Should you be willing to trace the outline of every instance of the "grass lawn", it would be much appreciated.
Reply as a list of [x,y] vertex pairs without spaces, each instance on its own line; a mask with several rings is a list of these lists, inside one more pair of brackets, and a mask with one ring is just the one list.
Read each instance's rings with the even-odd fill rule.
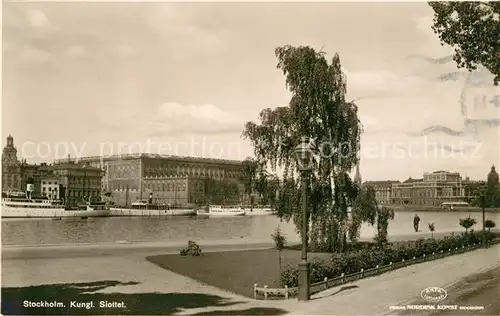
[[[274,249],[266,249],[262,250],[253,250],[205,253],[200,257],[173,255],[164,255],[147,257],[146,259],[156,264],[161,267],[202,282],[219,288],[228,291],[253,298],[253,285],[257,283],[260,286],[278,287],[280,274],[279,270],[278,252]],[[282,253],[282,265],[284,268],[287,264],[296,265],[300,262],[301,252],[293,250],[284,250]],[[331,257],[331,254],[323,253],[308,253],[308,259],[319,258],[323,259]]]
[[[200,312],[193,315],[282,315],[288,312],[279,308],[266,307],[238,309],[238,304],[244,303],[218,296],[199,293],[106,293],[95,292],[106,288],[119,285],[134,285],[138,282],[124,282],[109,280],[85,283],[48,284],[34,286],[2,288],[1,315],[173,315],[180,312],[197,308],[235,306],[232,311],[218,310],[206,312]],[[25,301],[34,302],[57,302],[58,306],[33,307],[25,306]],[[102,301],[113,302],[124,302],[119,306],[101,306]],[[72,306],[73,302],[78,302],[78,305]]]

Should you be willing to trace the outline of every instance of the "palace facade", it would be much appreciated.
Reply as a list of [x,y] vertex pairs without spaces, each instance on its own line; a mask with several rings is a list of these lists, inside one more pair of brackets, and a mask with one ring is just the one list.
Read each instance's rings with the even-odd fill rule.
[[412,179],[411,177],[402,183],[397,183],[392,185],[392,204],[409,205],[416,205],[439,206],[444,202],[461,202],[466,201],[470,198],[466,194],[466,185],[468,181],[463,180],[459,173],[455,172],[440,171],[436,171],[431,173],[424,173],[422,179]]
[[86,157],[80,158],[70,158],[64,161],[83,163],[103,170],[102,191],[109,192],[114,203],[118,205],[127,205],[136,200],[147,199],[152,192],[154,202],[162,204],[194,204],[204,195],[203,179],[208,178],[219,180],[226,180],[237,183],[243,193],[243,186],[239,183],[243,169],[241,161],[204,158],[172,156],[142,153],[138,154]]
[[384,181],[367,181],[362,185],[374,187],[375,192],[376,200],[378,204],[383,205],[387,205],[392,203],[392,188],[394,184],[398,184],[402,183],[400,181],[386,180]]

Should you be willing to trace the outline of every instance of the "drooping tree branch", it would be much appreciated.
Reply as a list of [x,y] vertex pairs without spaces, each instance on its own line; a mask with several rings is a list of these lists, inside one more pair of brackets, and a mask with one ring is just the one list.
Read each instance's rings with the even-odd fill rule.
[[279,181],[277,208],[279,216],[287,220],[292,219],[300,231],[301,223],[300,182],[295,171],[296,165],[293,156],[294,150],[304,136],[315,141],[316,160],[310,175],[311,183],[308,202],[312,231],[310,236],[313,242],[330,250],[345,243],[345,237],[347,230],[347,209],[355,198],[351,186],[352,182],[347,174],[357,164],[360,138],[362,130],[355,103],[346,101],[346,77],[341,69],[340,59],[337,54],[328,62],[323,51],[317,52],[309,47],[300,47],[284,46],[276,49],[277,67],[285,76],[285,82],[292,95],[289,105],[272,109],[265,109],[259,114],[259,123],[247,122],[242,136],[250,141],[254,148],[254,154],[261,165],[269,165],[274,172],[278,168],[283,171]]

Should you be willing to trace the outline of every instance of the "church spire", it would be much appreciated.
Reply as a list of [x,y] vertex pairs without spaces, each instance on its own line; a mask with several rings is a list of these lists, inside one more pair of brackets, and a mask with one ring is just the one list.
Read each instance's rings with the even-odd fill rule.
[[499,176],[495,169],[495,168],[494,164],[491,168],[491,170],[487,177],[487,182],[489,186],[493,186],[498,185],[499,181]]
[[359,185],[361,185],[362,182],[360,172],[360,160],[358,160],[358,163],[356,165],[356,171],[354,179],[354,182]]

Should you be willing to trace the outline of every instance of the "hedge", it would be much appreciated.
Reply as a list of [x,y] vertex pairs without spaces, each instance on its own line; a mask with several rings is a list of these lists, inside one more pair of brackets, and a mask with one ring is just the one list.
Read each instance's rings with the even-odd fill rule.
[[[436,252],[443,251],[482,242],[482,232],[478,232],[446,237],[442,239],[421,239],[412,241],[398,242],[382,246],[359,250],[351,252],[332,254],[331,259],[327,260],[316,259],[311,262],[310,271],[310,284],[322,281],[326,278],[330,279],[338,277],[343,273],[346,275],[358,272],[362,269],[366,270],[394,262],[400,262],[402,259],[407,260]],[[280,278],[280,283],[282,287],[288,286],[289,288],[298,286],[298,268],[288,265],[282,271]],[[497,233],[486,232],[486,237],[487,241],[491,241],[500,235]]]

